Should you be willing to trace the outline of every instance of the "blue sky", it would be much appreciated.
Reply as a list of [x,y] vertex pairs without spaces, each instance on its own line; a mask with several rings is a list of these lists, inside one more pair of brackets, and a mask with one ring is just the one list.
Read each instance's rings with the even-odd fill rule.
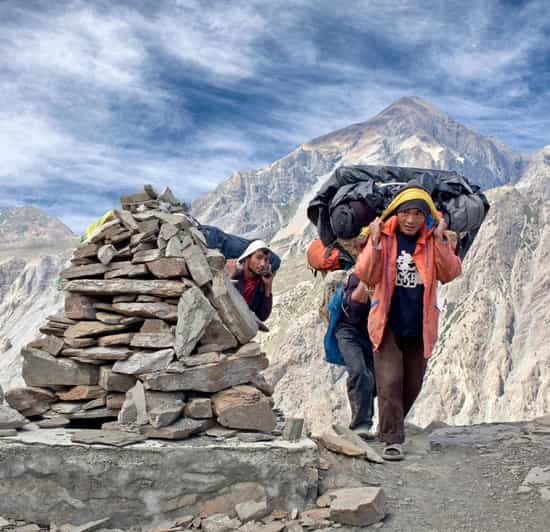
[[188,200],[210,190],[236,170],[259,167],[279,158],[300,144],[328,132],[370,118],[403,95],[417,95],[460,122],[482,134],[497,137],[517,151],[532,151],[550,143],[550,21],[544,1],[342,1],[270,0],[62,1],[4,0],[0,2],[0,186],[0,208],[30,203],[44,208],[77,231],[117,202],[119,194],[137,191],[143,184],[170,185],[179,197]]

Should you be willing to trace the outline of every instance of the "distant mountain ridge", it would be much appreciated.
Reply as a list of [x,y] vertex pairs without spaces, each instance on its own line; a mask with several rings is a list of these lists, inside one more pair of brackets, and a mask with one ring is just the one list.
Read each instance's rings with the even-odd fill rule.
[[44,245],[47,243],[58,243],[61,241],[73,239],[75,236],[73,232],[60,221],[55,218],[50,216],[44,210],[31,206],[18,207],[5,209],[0,209],[0,249],[14,247],[26,247],[34,245]]
[[236,172],[211,192],[194,201],[192,205],[193,213],[204,223],[222,226],[229,231],[256,238],[272,239],[282,228],[291,223],[295,215],[302,216],[305,200],[312,196],[329,174],[338,166],[346,164],[381,164],[455,170],[486,189],[517,181],[529,162],[529,158],[494,140],[475,133],[416,97],[403,97],[371,119],[322,136],[305,143],[286,156],[262,169]]

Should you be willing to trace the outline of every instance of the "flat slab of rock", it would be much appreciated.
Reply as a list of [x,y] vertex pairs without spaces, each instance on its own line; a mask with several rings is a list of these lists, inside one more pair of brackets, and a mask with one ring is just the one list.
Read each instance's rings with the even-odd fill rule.
[[135,333],[130,344],[133,347],[138,347],[151,349],[174,348],[175,336],[170,332],[165,332],[163,333]]
[[174,356],[174,349],[168,348],[153,352],[147,351],[141,351],[135,352],[126,360],[116,362],[113,367],[113,371],[120,374],[131,375],[140,375],[165,370],[172,361]]
[[225,356],[218,352],[206,352],[208,353],[195,354],[187,357],[183,357],[179,362],[185,366],[189,367],[193,367],[198,366],[220,362],[224,360]]
[[126,325],[130,325],[134,324],[139,323],[144,320],[138,317],[123,316],[117,313],[107,312],[96,312],[96,320],[106,324],[113,325],[120,325],[118,324]]
[[86,244],[78,246],[73,253],[73,258],[76,259],[95,257],[100,246],[97,244]]
[[191,418],[198,419],[207,419],[213,417],[213,413],[211,400],[208,398],[193,398],[188,401],[185,406],[184,411],[184,415]]
[[263,354],[256,357],[234,358],[230,357],[218,363],[178,370],[178,373],[170,373],[170,369],[162,373],[147,375],[144,379],[146,389],[165,391],[181,391],[190,390],[214,393],[247,382],[259,371],[265,369],[268,365],[268,359]]
[[133,336],[133,333],[120,333],[116,334],[103,336],[98,338],[97,342],[99,346],[104,347],[127,346],[129,345]]
[[140,442],[145,440],[146,436],[141,434],[119,431],[108,431],[87,429],[77,431],[71,436],[71,441],[75,443],[80,443],[89,445],[93,445],[97,444],[102,445],[106,445],[118,447],[123,447],[131,444]]
[[134,278],[137,277],[142,277],[147,275],[148,271],[145,264],[134,264],[130,262],[123,261],[117,262],[119,261],[109,264],[109,269],[104,275],[104,279],[114,279],[124,277]]
[[64,401],[68,401],[89,400],[96,399],[104,395],[105,391],[101,386],[92,386],[80,385],[76,386],[65,392],[58,392],[57,395],[60,399]]
[[41,428],[46,429],[55,428],[59,428],[64,427],[70,424],[70,420],[66,417],[62,416],[54,416],[56,417],[46,418],[36,421],[36,424]]
[[80,294],[72,293],[66,293],[65,298],[65,313],[66,317],[76,320],[94,320],[95,318],[96,311],[94,307],[95,299]]
[[169,257],[166,257],[147,263],[147,268],[151,274],[160,279],[165,279],[183,277],[188,277],[189,275],[185,260],[183,258]]
[[54,385],[94,385],[98,384],[99,378],[99,371],[97,367],[90,365],[79,363],[72,360],[59,358],[54,357],[48,353],[38,350],[30,348],[23,348],[21,352],[23,357],[22,374],[27,385],[31,386],[46,387]]
[[74,292],[83,294],[102,295],[137,294],[157,295],[163,297],[178,297],[185,291],[186,286],[183,282],[170,280],[137,280],[125,279],[103,280],[90,280],[76,280],[68,282],[65,289],[70,292]]
[[363,449],[365,454],[366,459],[374,463],[384,463],[383,458],[363,439],[349,428],[339,424],[334,424],[333,429],[338,435],[347,440],[352,444],[358,447]]
[[145,263],[158,260],[163,256],[162,250],[157,248],[152,249],[146,249],[139,251],[135,253],[132,259],[132,263],[137,264],[141,263]]
[[324,432],[320,437],[319,441],[327,449],[336,453],[354,457],[359,457],[364,455],[365,451],[362,446],[355,445],[342,437],[329,432]]
[[65,279],[69,279],[86,278],[97,276],[102,276],[107,270],[107,266],[100,263],[95,263],[97,264],[92,264],[80,266],[75,266],[67,269],[61,272],[61,276]]
[[255,337],[258,331],[258,322],[256,316],[249,308],[245,300],[231,282],[225,273],[221,272],[217,272],[213,279],[211,287],[208,296],[210,301],[217,310],[223,322],[237,339],[242,344],[246,344]]
[[496,442],[513,438],[521,434],[521,428],[513,425],[501,424],[496,423],[479,426],[451,427],[438,429],[430,433],[429,437],[429,441],[431,449],[440,449],[448,447],[474,447],[478,445],[492,445]]
[[330,520],[346,525],[361,527],[365,527],[380,521],[385,517],[385,495],[382,488],[374,487],[363,487],[359,488],[350,488],[335,490],[330,495],[334,497],[330,507]]
[[134,386],[136,380],[135,376],[115,373],[111,367],[105,366],[101,366],[99,370],[99,384],[105,391],[120,392],[125,392]]
[[129,325],[113,325],[107,324],[97,321],[82,321],[74,325],[70,326],[64,333],[65,337],[76,338],[101,336],[104,335],[108,335],[129,329]]
[[150,319],[146,319],[140,329],[140,333],[156,333],[167,332],[171,330],[171,328],[169,324],[163,320],[159,319],[154,319],[148,318]]
[[215,311],[210,303],[199,288],[195,287],[190,287],[181,297],[178,304],[178,319],[176,327],[175,340],[175,349],[177,358],[181,358],[187,356],[192,352],[215,315]]
[[128,358],[132,353],[133,351],[124,347],[93,347],[77,349],[75,348],[67,348],[62,351],[62,356],[73,357],[77,357],[81,359],[85,359],[87,358],[95,360],[113,361],[124,360]]
[[189,273],[193,280],[200,288],[212,280],[212,272],[205,255],[199,245],[192,245],[183,250],[182,254],[186,264]]
[[178,440],[186,439],[195,434],[206,430],[213,425],[213,420],[209,419],[203,420],[197,420],[189,418],[183,418],[170,425],[159,429],[151,428],[147,429],[145,433],[147,437],[159,439]]
[[89,420],[111,418],[116,419],[118,415],[119,411],[112,410],[105,407],[88,410],[80,410],[74,413],[66,414],[67,417],[72,420]]
[[276,425],[276,418],[273,412],[270,399],[254,387],[246,385],[241,385],[230,389],[219,392],[212,397],[212,404],[213,410],[217,418],[218,423],[226,427],[247,430],[251,430],[268,433],[274,430]]
[[137,316],[147,318],[160,319],[172,321],[176,321],[178,314],[177,306],[161,302],[132,302],[130,303],[113,303],[112,308],[121,314],[129,316]]
[[63,339],[66,346],[70,347],[79,348],[90,347],[98,344],[98,337],[88,338],[76,338],[64,337]]

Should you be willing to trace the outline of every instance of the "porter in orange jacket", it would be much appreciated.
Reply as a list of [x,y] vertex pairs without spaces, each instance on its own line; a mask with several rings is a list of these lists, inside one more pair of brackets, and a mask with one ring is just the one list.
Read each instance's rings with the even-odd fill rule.
[[[449,282],[461,273],[461,262],[454,252],[454,244],[445,237],[446,222],[441,219],[428,192],[417,184],[408,184],[394,199],[383,216],[390,216],[386,222],[377,219],[369,225],[369,238],[356,263],[355,272],[364,284],[375,288],[368,319],[368,328],[374,351],[374,362],[379,410],[379,438],[387,444],[382,455],[387,460],[399,460],[403,458],[404,420],[420,391],[426,367],[426,359],[430,357],[437,338],[439,314],[436,295],[438,281]],[[439,224],[434,228],[436,219]]]
[[[370,238],[357,260],[355,271],[360,279],[366,284],[375,288],[368,320],[369,334],[376,352],[379,348],[383,338],[387,322],[396,279],[397,241],[396,233],[397,227],[397,217],[393,216],[381,226],[382,236],[377,250],[372,243]],[[429,358],[437,339],[439,312],[437,305],[436,289],[438,280],[446,284],[461,274],[461,260],[454,254],[455,246],[451,240],[443,241],[433,237],[434,228],[428,229],[425,223],[417,240],[413,258],[424,286],[423,307],[423,338],[425,358]]]

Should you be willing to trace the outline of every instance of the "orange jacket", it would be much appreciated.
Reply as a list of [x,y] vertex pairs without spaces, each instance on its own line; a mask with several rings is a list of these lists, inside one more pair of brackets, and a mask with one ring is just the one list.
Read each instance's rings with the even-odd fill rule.
[[[364,283],[375,288],[368,320],[368,330],[375,351],[379,350],[386,327],[396,280],[397,238],[397,217],[393,216],[382,225],[380,242],[377,250],[373,245],[370,238],[359,256],[354,271]],[[437,281],[447,283],[461,274],[461,259],[454,254],[455,245],[450,241],[442,241],[433,237],[433,228],[428,230],[425,224],[417,240],[413,258],[424,287],[423,306],[423,341],[425,359],[430,357],[438,335],[439,310],[437,306]]]

